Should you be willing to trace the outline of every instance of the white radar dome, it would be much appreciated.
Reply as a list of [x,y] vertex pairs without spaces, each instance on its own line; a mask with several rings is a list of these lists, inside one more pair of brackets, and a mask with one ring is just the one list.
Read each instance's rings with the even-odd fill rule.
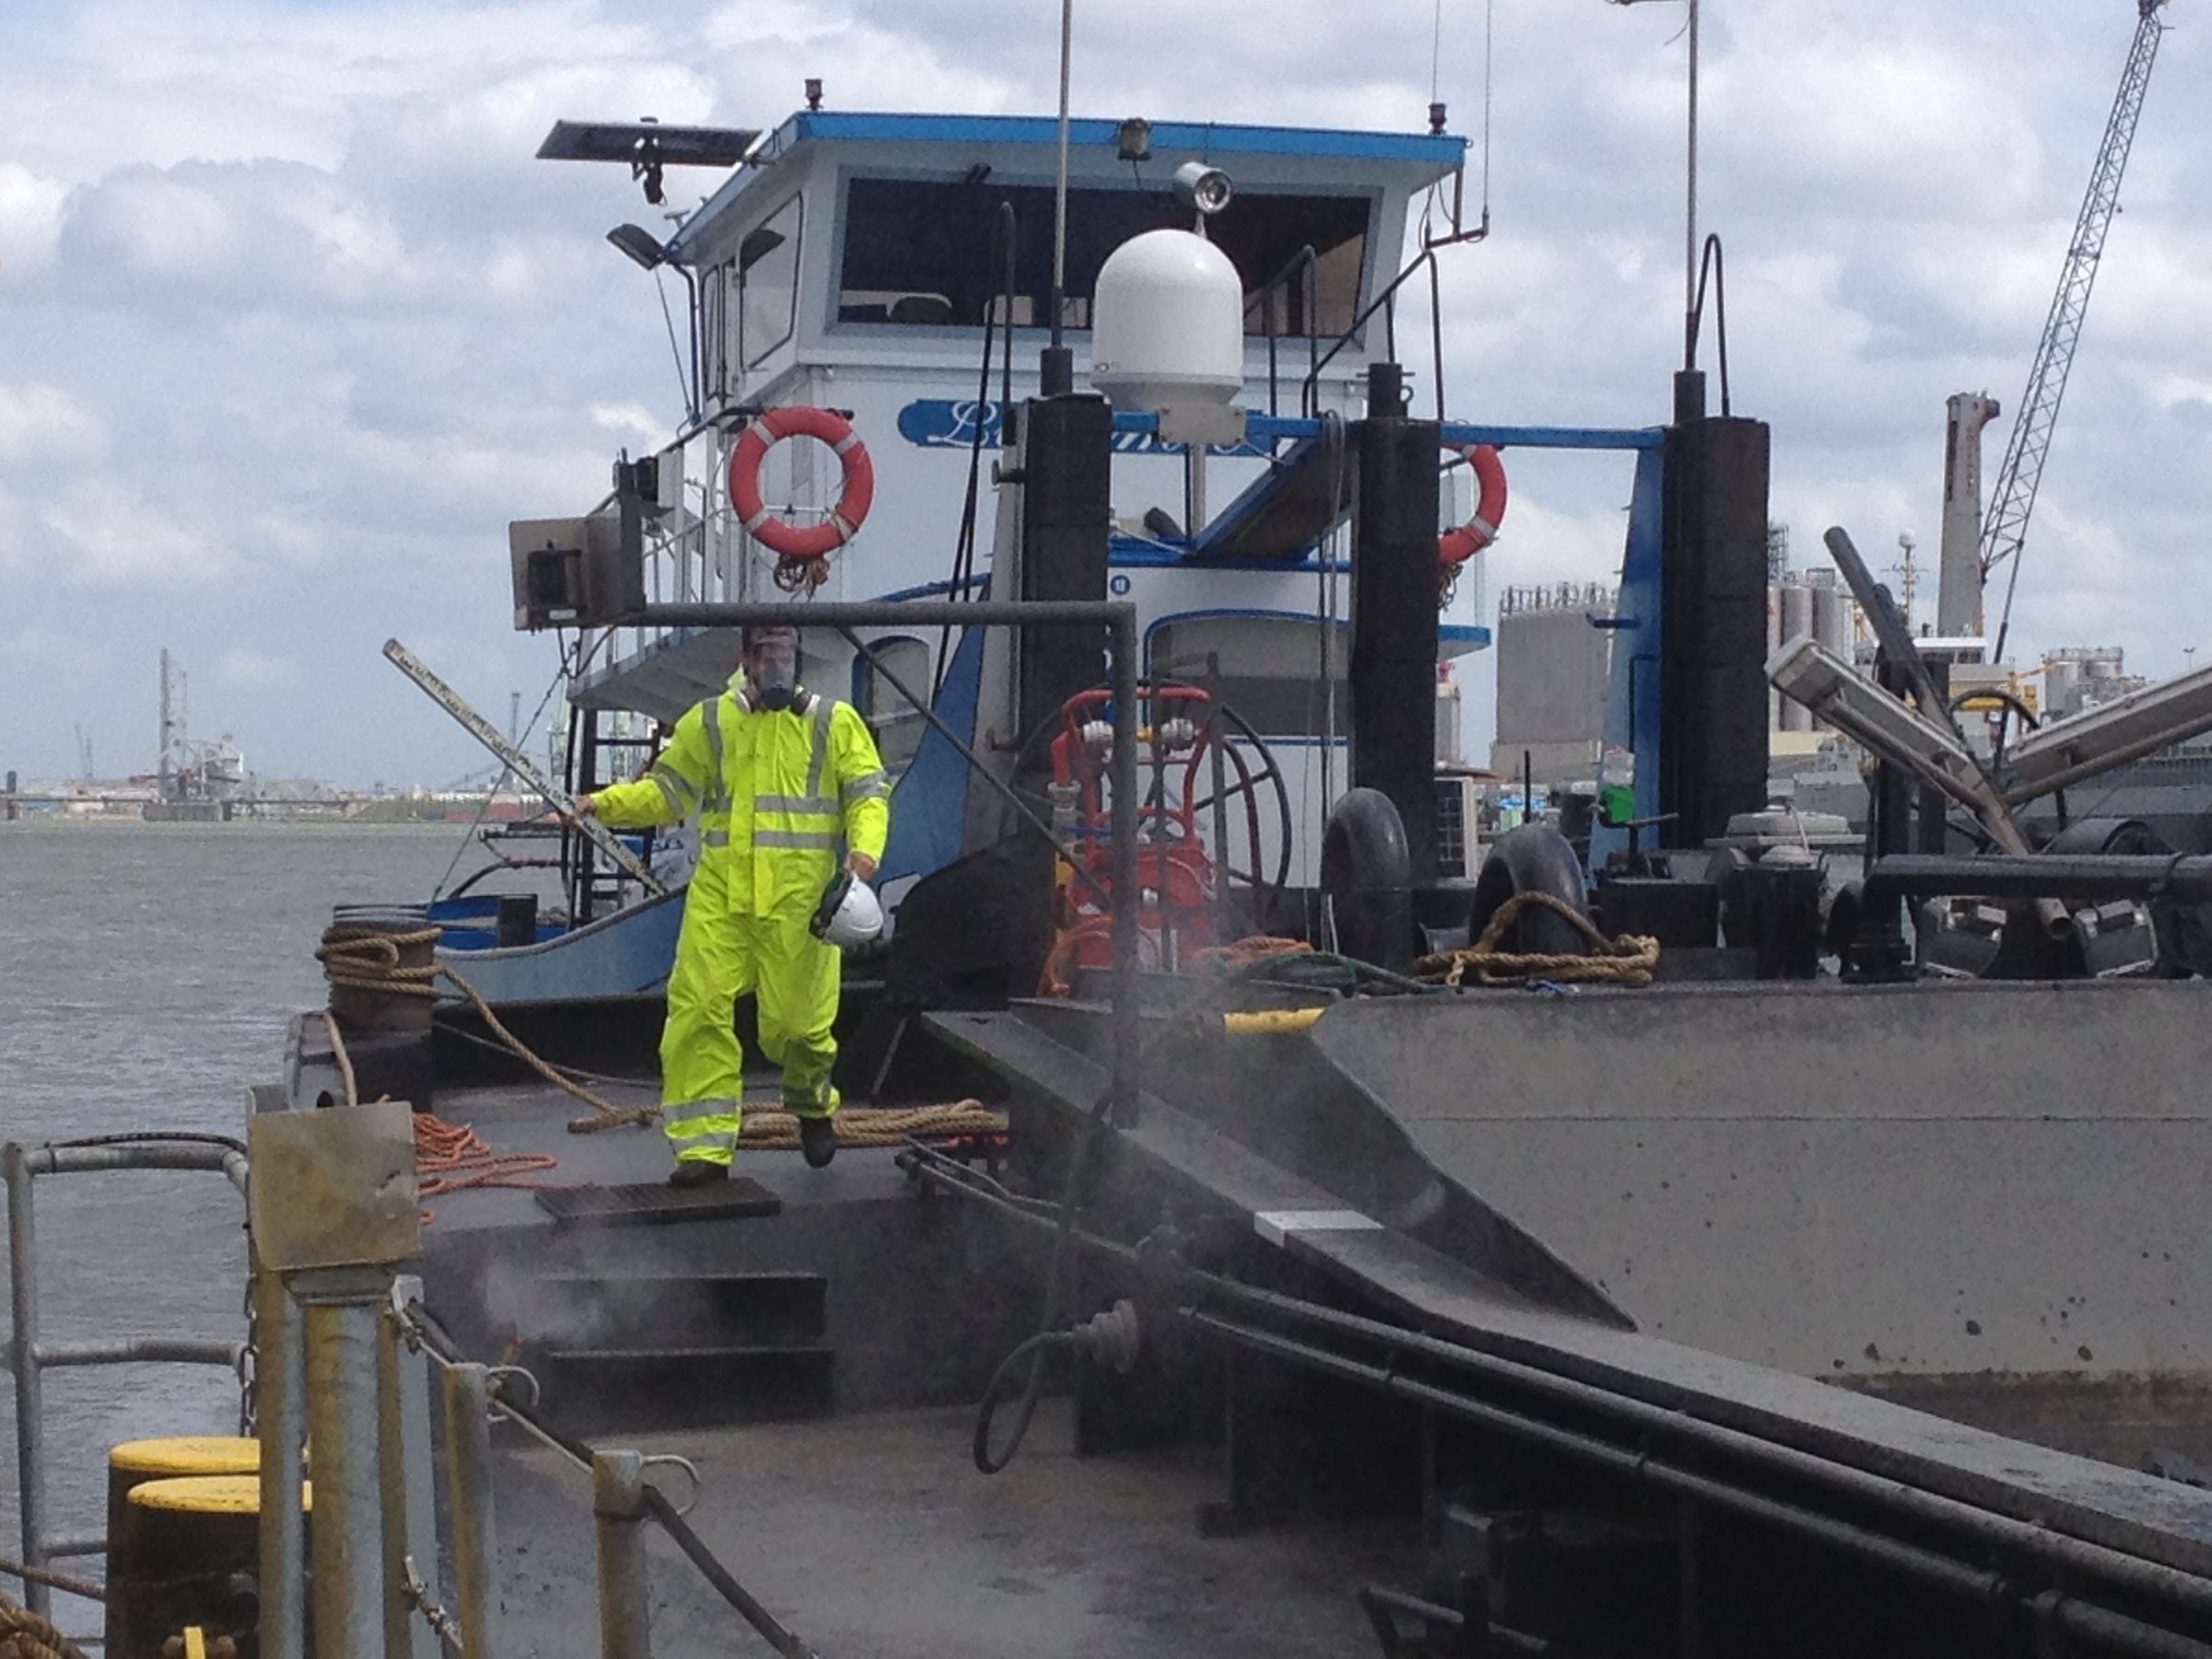
[[1242,388],[1244,378],[1243,288],[1235,265],[1218,247],[1195,233],[1166,228],[1143,233],[1121,244],[1107,258],[1097,276],[1094,299],[1091,383],[1118,409],[1148,411],[1182,404],[1227,404]]

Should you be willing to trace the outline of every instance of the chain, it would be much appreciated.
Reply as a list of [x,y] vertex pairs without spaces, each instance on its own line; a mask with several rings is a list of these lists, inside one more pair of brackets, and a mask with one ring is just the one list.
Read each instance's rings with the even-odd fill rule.
[[420,1612],[445,1646],[457,1655],[463,1651],[462,1638],[458,1625],[450,1613],[435,1601],[420,1576],[412,1558],[403,1556],[405,1589],[411,1605]]
[[257,1276],[247,1274],[243,1304],[246,1335],[235,1362],[234,1369],[240,1389],[239,1435],[248,1439],[258,1436],[258,1395]]

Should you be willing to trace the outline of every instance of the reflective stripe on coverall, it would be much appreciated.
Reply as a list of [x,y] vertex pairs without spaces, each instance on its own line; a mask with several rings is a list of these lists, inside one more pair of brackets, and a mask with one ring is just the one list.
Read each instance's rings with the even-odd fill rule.
[[667,746],[644,778],[597,792],[596,815],[614,829],[670,824],[697,806],[702,849],[687,891],[660,1048],[665,1128],[678,1161],[731,1162],[741,1127],[742,1056],[732,1024],[734,1000],[749,990],[757,994],[761,1048],[783,1071],[782,1104],[804,1116],[830,1116],[839,1104],[831,1080],[842,964],[838,950],[812,937],[808,921],[839,864],[839,846],[880,860],[888,833],[890,785],[866,724],[851,706],[817,696],[805,711],[753,709],[744,696],[741,672],[725,693],[695,706],[678,721]]

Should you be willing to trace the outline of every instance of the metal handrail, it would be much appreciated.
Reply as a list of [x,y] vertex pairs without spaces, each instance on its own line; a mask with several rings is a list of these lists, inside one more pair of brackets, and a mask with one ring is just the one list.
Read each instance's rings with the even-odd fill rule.
[[[33,1182],[36,1176],[133,1170],[205,1170],[224,1175],[243,1195],[249,1182],[246,1155],[235,1143],[219,1138],[139,1140],[118,1137],[112,1139],[52,1143],[30,1148],[12,1140],[0,1149],[0,1174],[4,1174],[9,1246],[11,1323],[5,1354],[14,1381],[21,1561],[27,1567],[41,1568],[55,1559],[101,1553],[107,1545],[104,1535],[48,1535],[46,1529],[46,1455],[41,1374],[47,1368],[135,1363],[204,1364],[240,1369],[247,1345],[192,1338],[143,1337],[97,1341],[47,1342],[40,1340]],[[51,1613],[51,1594],[46,1585],[26,1577],[24,1605],[43,1618]]]

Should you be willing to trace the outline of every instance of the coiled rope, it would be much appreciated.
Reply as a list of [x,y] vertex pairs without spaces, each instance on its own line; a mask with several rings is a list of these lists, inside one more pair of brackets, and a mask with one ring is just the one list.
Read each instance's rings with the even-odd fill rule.
[[[1470,947],[1422,957],[1413,963],[1414,976],[1425,982],[1457,988],[1470,973],[1479,984],[1495,986],[1521,985],[1540,980],[1559,982],[1609,982],[1630,986],[1650,985],[1661,948],[1656,938],[1632,934],[1610,939],[1573,906],[1548,893],[1533,890],[1515,895],[1499,907],[1479,939]],[[1581,933],[1592,948],[1586,953],[1510,952],[1498,948],[1505,933],[1525,908],[1534,906],[1561,915]]]
[[87,1659],[85,1652],[48,1620],[0,1593],[0,1659]]
[[[402,947],[435,943],[442,935],[436,927],[396,934],[359,924],[338,924],[325,930],[316,952],[331,985],[380,994],[434,1000],[438,978],[448,980],[465,994],[492,1034],[544,1079],[592,1107],[597,1116],[571,1120],[568,1127],[572,1133],[589,1133],[622,1124],[646,1124],[661,1115],[659,1105],[616,1106],[546,1063],[501,1022],[483,997],[456,970],[435,961],[417,967],[401,965]],[[326,1015],[351,1102],[356,1092],[350,1066],[337,1042],[335,1021]]]
[[[426,1200],[472,1188],[501,1188],[524,1189],[574,1190],[574,1183],[549,1182],[537,1177],[558,1167],[558,1158],[548,1153],[504,1153],[495,1151],[468,1126],[451,1123],[428,1113],[416,1113],[412,1122],[418,1177],[418,1199]],[[422,1218],[426,1226],[435,1219],[435,1212],[425,1204]]]

